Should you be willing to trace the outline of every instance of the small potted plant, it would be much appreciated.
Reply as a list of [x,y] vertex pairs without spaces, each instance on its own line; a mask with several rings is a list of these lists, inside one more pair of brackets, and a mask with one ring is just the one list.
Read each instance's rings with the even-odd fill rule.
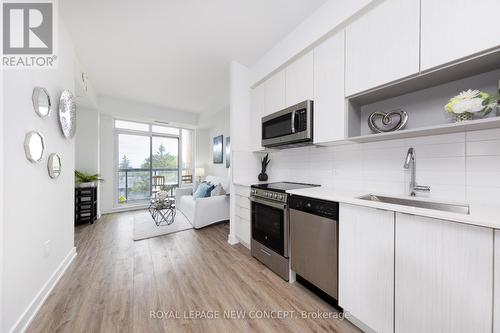
[[455,122],[470,120],[473,118],[474,114],[478,114],[482,118],[489,114],[493,108],[498,104],[498,96],[493,96],[481,91],[469,89],[450,99],[448,103],[445,107],[445,111],[453,114]]
[[90,174],[83,172],[75,170],[75,179],[78,186],[79,187],[94,187],[98,181],[103,181],[103,179],[101,179],[99,174]]
[[258,180],[261,181],[266,181],[268,180],[268,176],[266,173],[267,167],[270,161],[268,154],[266,154],[266,155],[261,161],[261,172],[258,176]]

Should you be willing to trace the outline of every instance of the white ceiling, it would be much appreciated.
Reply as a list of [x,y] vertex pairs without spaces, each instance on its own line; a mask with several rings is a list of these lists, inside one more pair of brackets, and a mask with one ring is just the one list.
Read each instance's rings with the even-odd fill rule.
[[148,0],[144,1],[122,0],[65,0],[59,2],[62,16],[75,42],[78,56],[98,94],[105,95],[195,112],[213,111],[229,104],[229,61],[234,60],[250,67],[290,31],[327,0]]

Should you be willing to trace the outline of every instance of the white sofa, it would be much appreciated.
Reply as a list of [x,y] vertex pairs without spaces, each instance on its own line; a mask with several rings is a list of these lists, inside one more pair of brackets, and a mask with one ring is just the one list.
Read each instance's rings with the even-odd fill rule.
[[[190,188],[177,188],[175,193],[176,203],[176,208],[183,213],[195,229],[197,229],[219,222],[229,220],[230,212],[230,201],[228,196],[224,195],[202,198],[193,199],[193,188],[189,187]],[[229,186],[228,181],[222,178],[210,176],[206,176],[206,181],[216,184],[220,183],[226,192],[229,192]]]

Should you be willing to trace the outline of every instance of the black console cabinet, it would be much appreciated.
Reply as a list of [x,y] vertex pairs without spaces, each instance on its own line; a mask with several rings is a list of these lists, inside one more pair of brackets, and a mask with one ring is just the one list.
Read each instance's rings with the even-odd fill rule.
[[85,188],[75,188],[75,224],[92,223],[97,219],[97,187],[89,187]]

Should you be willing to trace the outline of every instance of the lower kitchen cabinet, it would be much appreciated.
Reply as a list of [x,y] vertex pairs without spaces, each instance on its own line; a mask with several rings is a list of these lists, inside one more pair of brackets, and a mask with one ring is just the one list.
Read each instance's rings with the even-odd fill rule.
[[340,204],[339,211],[339,304],[344,310],[371,329],[381,333],[393,332],[394,316],[394,212],[346,204]]
[[249,248],[250,244],[251,234],[251,216],[250,209],[251,207],[249,199],[250,191],[250,187],[246,186],[236,185],[234,187],[234,193],[230,195],[233,197],[234,203],[234,220],[235,226],[234,231],[237,238],[243,245]]
[[493,288],[493,229],[486,228],[423,217],[396,213],[395,238],[395,333],[468,332],[492,332],[493,310],[492,302]]

